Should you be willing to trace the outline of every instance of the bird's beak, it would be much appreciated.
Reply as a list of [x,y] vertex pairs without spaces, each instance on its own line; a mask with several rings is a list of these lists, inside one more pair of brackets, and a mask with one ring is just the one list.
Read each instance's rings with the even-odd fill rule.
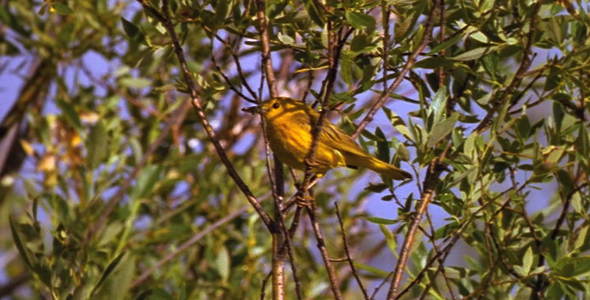
[[256,114],[261,112],[261,108],[258,106],[251,106],[253,107],[248,107],[242,108],[242,111],[247,112],[252,114]]

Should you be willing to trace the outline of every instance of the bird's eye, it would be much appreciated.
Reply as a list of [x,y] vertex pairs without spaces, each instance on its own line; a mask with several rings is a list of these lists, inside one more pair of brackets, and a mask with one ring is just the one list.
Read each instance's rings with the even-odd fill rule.
[[277,109],[281,106],[280,105],[278,102],[275,102],[272,106],[272,108]]

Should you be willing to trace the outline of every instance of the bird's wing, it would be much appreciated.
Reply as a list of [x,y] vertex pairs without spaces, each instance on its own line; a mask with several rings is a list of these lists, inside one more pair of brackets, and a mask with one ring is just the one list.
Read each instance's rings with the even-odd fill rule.
[[347,153],[363,157],[367,155],[365,151],[348,135],[343,131],[328,121],[324,123],[319,139],[320,142],[324,143],[328,146],[337,150],[344,153]]

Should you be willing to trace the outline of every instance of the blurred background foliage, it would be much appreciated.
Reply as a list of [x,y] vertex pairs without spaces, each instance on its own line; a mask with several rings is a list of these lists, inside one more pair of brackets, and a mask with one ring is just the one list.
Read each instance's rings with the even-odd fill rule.
[[[385,299],[405,234],[428,190],[434,192],[411,248],[398,297],[402,299],[554,299],[590,298],[588,158],[589,149],[588,110],[590,55],[588,6],[585,2],[504,0],[500,1],[270,0],[265,3],[274,68],[280,94],[312,103],[319,99],[328,68],[327,49],[331,33],[337,36],[341,52],[329,118],[351,134],[381,95],[390,97],[358,140],[370,153],[416,174],[412,181],[394,184],[372,173],[338,169],[329,173],[315,188],[319,221],[332,259],[345,257],[342,235],[333,203],[338,202],[350,252],[364,287],[377,299]],[[55,1],[3,0],[0,9],[0,77],[2,117],[0,128],[0,299],[261,299],[270,299],[271,236],[227,173],[190,103],[169,32],[142,4],[159,11],[162,1]],[[273,208],[259,119],[239,111],[251,100],[268,98],[268,88],[263,85],[260,41],[255,1],[169,0],[170,17],[181,42],[206,115],[237,172],[269,213]],[[304,299],[334,299],[308,218],[304,217],[291,242]],[[360,299],[364,297],[346,261],[334,261],[344,299]],[[296,299],[291,269],[287,267],[286,298]],[[289,172],[285,172],[287,196],[296,192]],[[397,77],[402,80],[396,91],[387,91]],[[289,225],[294,216],[291,209],[285,217]]]

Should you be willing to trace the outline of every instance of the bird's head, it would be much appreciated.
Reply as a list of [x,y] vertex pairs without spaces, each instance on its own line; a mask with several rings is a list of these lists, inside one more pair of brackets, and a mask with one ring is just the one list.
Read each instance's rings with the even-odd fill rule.
[[276,118],[280,118],[287,117],[295,113],[307,112],[310,108],[300,101],[291,98],[283,97],[278,97],[262,102],[260,106],[249,107],[241,110],[251,113],[260,113],[267,120],[272,120]]

